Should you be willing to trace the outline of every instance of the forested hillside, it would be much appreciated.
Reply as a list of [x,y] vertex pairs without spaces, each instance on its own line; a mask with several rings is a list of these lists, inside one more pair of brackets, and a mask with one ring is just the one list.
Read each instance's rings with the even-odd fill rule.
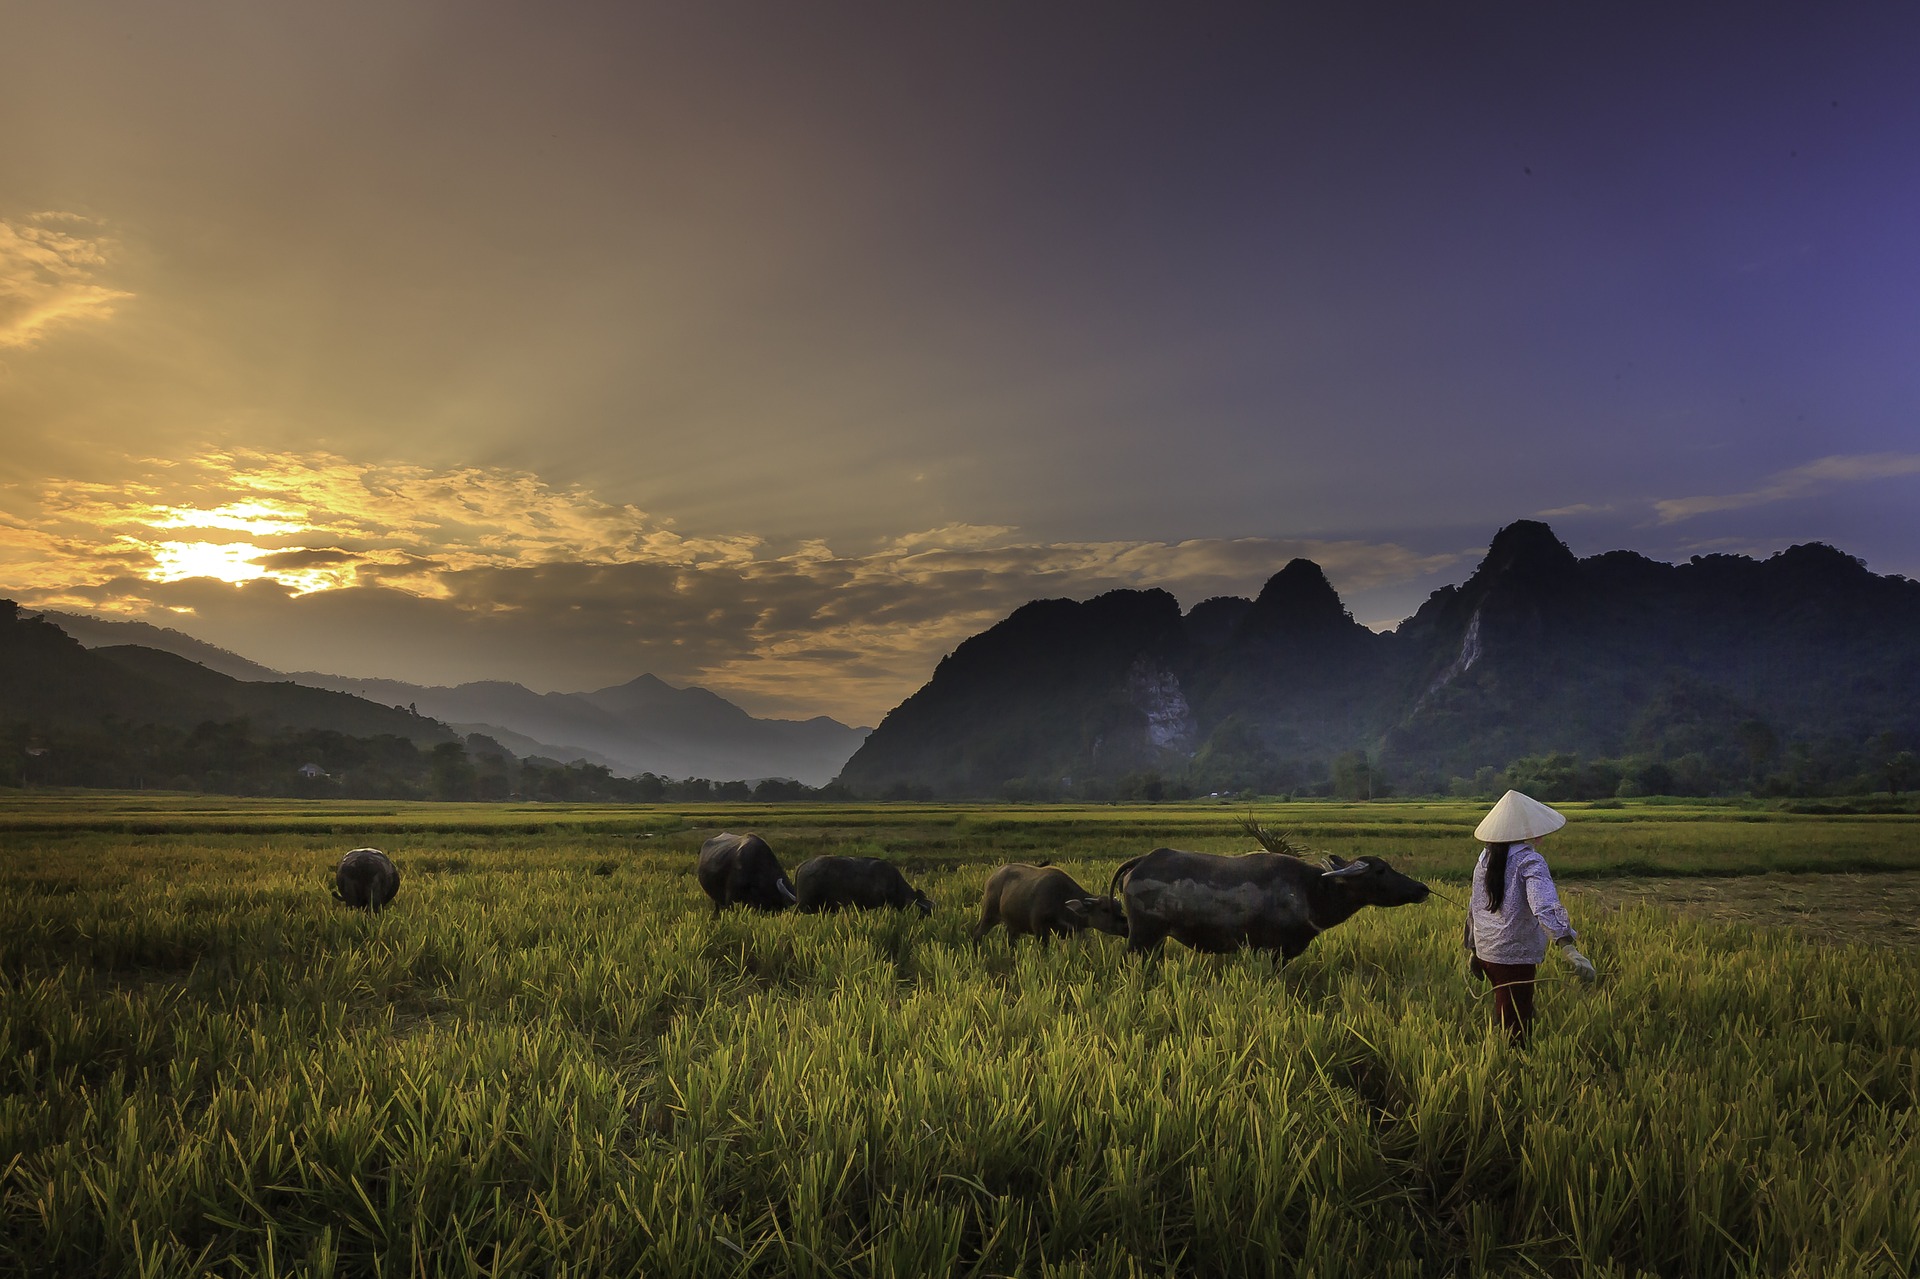
[[353,778],[352,793],[372,795],[432,794],[436,749],[444,772],[456,754],[465,766],[466,746],[449,727],[401,708],[295,684],[243,682],[170,653],[130,645],[89,651],[52,622],[22,617],[13,601],[0,601],[0,784],[147,787],[277,794],[339,792],[341,778]]

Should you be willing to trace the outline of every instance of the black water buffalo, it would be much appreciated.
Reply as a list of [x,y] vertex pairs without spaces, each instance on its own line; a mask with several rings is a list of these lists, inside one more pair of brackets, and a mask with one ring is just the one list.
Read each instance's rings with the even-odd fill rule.
[[1011,940],[1034,934],[1044,947],[1053,935],[1064,936],[1090,927],[1106,933],[1126,937],[1129,925],[1118,899],[1091,894],[1061,869],[1024,864],[1011,864],[998,867],[988,878],[982,898],[980,919],[972,932],[976,942],[997,925],[1004,925]]
[[764,911],[782,911],[797,900],[793,888],[765,839],[753,834],[738,835],[724,832],[705,840],[699,855],[696,870],[697,879],[713,903],[713,913],[716,917],[723,907],[740,904]]
[[1430,895],[1427,886],[1392,869],[1382,858],[1367,856],[1351,862],[1331,856],[1327,870],[1290,855],[1260,852],[1228,857],[1161,848],[1120,866],[1109,889],[1122,885],[1129,924],[1129,950],[1149,954],[1169,935],[1196,950],[1216,954],[1249,947],[1278,953],[1283,962],[1301,953],[1316,935],[1342,922],[1367,905],[1387,907],[1420,902]]
[[378,911],[394,899],[399,889],[400,873],[392,860],[380,850],[360,847],[345,854],[334,868],[335,887],[332,896],[351,907]]
[[809,913],[842,909],[917,908],[923,916],[931,914],[935,903],[923,893],[910,886],[896,866],[880,858],[827,855],[811,858],[796,869],[794,880],[798,909]]

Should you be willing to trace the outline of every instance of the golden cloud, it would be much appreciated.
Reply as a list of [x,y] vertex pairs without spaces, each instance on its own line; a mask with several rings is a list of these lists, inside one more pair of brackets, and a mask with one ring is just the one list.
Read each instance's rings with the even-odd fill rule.
[[1191,603],[1213,594],[1251,594],[1289,558],[1311,557],[1347,592],[1407,581],[1447,568],[1458,556],[1422,554],[1388,543],[1247,538],[1036,544],[1008,526],[952,525],[901,536],[861,553],[843,553],[817,539],[778,549],[753,536],[687,537],[639,509],[505,468],[368,465],[336,456],[231,450],[179,462],[140,462],[135,483],[53,482],[26,508],[0,516],[0,586],[30,604],[141,616],[192,612],[200,636],[284,668],[391,675],[433,683],[507,676],[563,688],[627,678],[641,670],[703,684],[767,710],[808,708],[869,719],[921,683],[942,654],[1036,596],[1087,597],[1116,588],[1167,587]]
[[114,243],[105,236],[90,233],[93,221],[73,214],[43,211],[18,221],[0,219],[0,348],[24,348],[37,344],[53,327],[112,317],[117,303],[133,295],[96,282],[95,275],[109,261]]
[[[142,479],[129,484],[53,480],[41,490],[31,519],[13,515],[0,529],[0,560],[14,589],[97,583],[132,573],[156,582],[206,576],[230,583],[268,578],[299,592],[352,587],[368,576],[431,596],[446,595],[439,575],[465,569],[562,562],[750,563],[760,548],[756,537],[688,539],[631,506],[606,504],[580,488],[555,488],[532,474],[497,468],[438,470],[421,466],[358,464],[330,454],[278,454],[236,449],[209,453],[182,463],[151,459],[134,464]],[[291,560],[291,552],[330,551],[326,559]]]

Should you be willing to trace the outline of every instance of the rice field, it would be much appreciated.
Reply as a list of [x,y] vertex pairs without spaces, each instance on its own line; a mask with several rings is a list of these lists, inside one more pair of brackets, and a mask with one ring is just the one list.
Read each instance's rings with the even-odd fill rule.
[[[48,796],[0,804],[0,1273],[42,1275],[1906,1275],[1920,1272],[1920,999],[1913,909],[1920,906],[1920,820],[1650,804],[1582,812],[1547,847],[1602,983],[1545,983],[1535,1043],[1512,1049],[1463,971],[1457,908],[1444,901],[1359,915],[1280,970],[1262,956],[1203,957],[1172,945],[1150,966],[1104,936],[1040,947],[969,939],[980,885],[1001,861],[1051,859],[1090,887],[1155,844],[1240,852],[1239,809],[1195,805],[1077,808],[882,806],[599,808],[332,804]],[[888,855],[941,905],[933,916],[710,916],[691,874],[694,848],[718,828],[761,830],[791,868],[818,851]],[[1374,852],[1460,897],[1478,805],[1292,805],[1259,816],[1342,855]],[[404,871],[400,899],[379,917],[342,910],[326,896],[327,869],[342,850],[369,842],[389,850]]]

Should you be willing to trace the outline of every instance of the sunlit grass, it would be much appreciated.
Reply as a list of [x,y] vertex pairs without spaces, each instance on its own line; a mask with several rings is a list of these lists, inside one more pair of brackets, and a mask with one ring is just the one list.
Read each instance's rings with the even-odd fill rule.
[[[505,821],[499,809],[262,805],[82,812],[11,808],[0,841],[0,1270],[38,1274],[1478,1274],[1909,1274],[1920,1268],[1911,1204],[1920,1198],[1920,1012],[1910,950],[1811,945],[1800,932],[1691,918],[1646,902],[1575,904],[1602,985],[1546,984],[1537,1042],[1523,1055],[1501,1040],[1458,955],[1458,917],[1445,903],[1362,913],[1280,971],[1262,956],[1202,957],[1175,948],[1146,968],[1105,937],[1040,948],[967,939],[984,876],[1009,854],[1052,857],[1088,886],[1157,841],[1237,851],[1233,811],[1155,810],[841,809],[549,810]],[[698,839],[720,825],[767,830],[790,867],[810,851],[887,851],[941,904],[935,915],[709,917],[690,870]],[[1711,868],[1815,855],[1899,861],[1913,855],[1913,824],[1799,819],[1570,824],[1555,863],[1662,856]],[[1457,870],[1468,855],[1457,834],[1406,837],[1405,826],[1454,829],[1472,810],[1315,809],[1313,842]],[[405,876],[398,901],[380,918],[339,909],[325,895],[326,870],[341,850],[368,841],[392,851]],[[161,817],[147,832],[88,827]]]

